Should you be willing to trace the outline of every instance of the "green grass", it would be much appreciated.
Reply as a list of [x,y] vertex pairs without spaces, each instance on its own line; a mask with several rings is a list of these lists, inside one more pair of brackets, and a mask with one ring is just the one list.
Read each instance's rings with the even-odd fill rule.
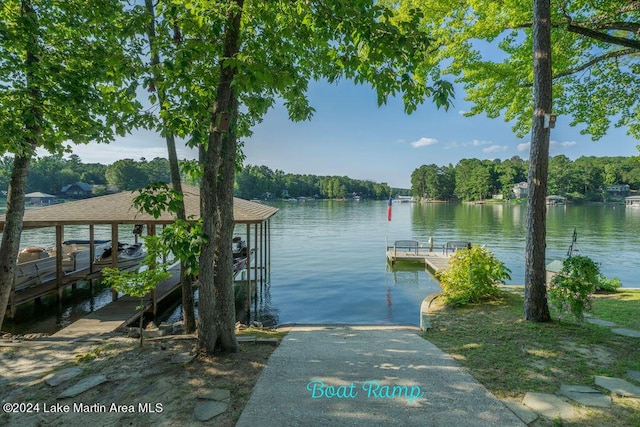
[[[523,320],[523,298],[519,293],[502,292],[501,299],[494,302],[467,306],[463,308],[453,309],[436,304],[430,315],[433,329],[426,333],[425,337],[466,367],[483,384],[499,398],[521,401],[526,392],[558,393],[561,384],[577,384],[594,386],[595,375],[616,376],[625,379],[627,370],[640,370],[640,339],[632,339],[612,334],[608,328],[591,324],[565,321],[560,322],[536,323]],[[617,425],[640,426],[640,399],[614,398],[614,406],[610,409],[596,409],[588,411],[587,419],[581,419],[577,425]],[[612,304],[617,307],[626,304],[627,300],[611,298]],[[608,315],[615,310],[602,308],[603,312]],[[552,425],[543,420],[534,425]]]
[[612,321],[623,327],[640,330],[640,291],[626,291],[620,290],[619,292],[608,294],[597,295],[593,304],[593,315],[604,320]]
[[259,339],[275,339],[282,340],[286,336],[288,332],[284,330],[273,330],[253,328],[248,328],[240,330],[236,330],[236,336],[252,336]]

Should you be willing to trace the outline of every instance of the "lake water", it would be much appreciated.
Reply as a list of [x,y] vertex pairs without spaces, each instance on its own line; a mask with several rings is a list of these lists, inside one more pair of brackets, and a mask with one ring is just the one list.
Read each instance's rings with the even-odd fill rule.
[[[468,241],[475,245],[484,245],[511,269],[511,284],[523,284],[526,219],[526,206],[518,204],[423,204],[401,203],[393,205],[392,222],[387,222],[386,201],[309,201],[271,203],[281,210],[271,221],[271,265],[270,276],[256,305],[259,319],[268,324],[312,323],[387,324],[419,324],[419,307],[425,297],[440,290],[438,283],[420,266],[392,271],[387,266],[385,259],[385,242],[415,238],[425,245],[431,236],[435,247],[440,247],[448,241]],[[625,287],[638,287],[638,249],[640,245],[640,210],[611,205],[549,206],[547,222],[547,258],[563,259],[571,242],[574,227],[578,234],[577,246],[580,254],[589,256],[601,264],[601,270],[607,277],[619,277]],[[98,308],[110,300],[109,290],[104,290],[104,298],[99,295],[55,309],[56,323],[68,324],[70,314],[74,317]],[[27,232],[23,244],[53,244],[55,235],[49,230]],[[87,238],[88,228],[68,227],[64,238]],[[122,237],[132,234],[129,226],[123,227],[119,232]],[[96,230],[97,239],[104,232]],[[104,231],[108,239],[109,230],[107,226]]]
[[[272,259],[270,283],[267,288],[268,292],[259,307],[259,314],[277,324],[294,323],[396,323],[419,324],[419,306],[426,296],[441,289],[436,281],[421,266],[411,270],[389,271],[385,261],[385,243],[403,239],[416,239],[425,245],[431,236],[435,247],[440,247],[448,241],[468,241],[475,245],[484,245],[511,269],[509,284],[523,284],[526,223],[526,204],[423,204],[401,203],[393,205],[392,221],[387,223],[385,202],[375,201],[276,202],[281,211],[272,219]],[[574,227],[578,234],[577,246],[580,254],[587,255],[600,263],[603,275],[620,277],[624,287],[640,286],[637,278],[640,241],[640,210],[611,205],[549,206],[547,224],[547,258],[563,260],[571,243]]]

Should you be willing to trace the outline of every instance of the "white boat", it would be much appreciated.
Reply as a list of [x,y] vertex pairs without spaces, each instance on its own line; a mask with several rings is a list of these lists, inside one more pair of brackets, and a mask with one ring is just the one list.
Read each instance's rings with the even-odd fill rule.
[[241,271],[246,269],[247,265],[247,257],[237,257],[239,258],[234,258],[233,265],[233,269],[234,275],[236,275]]
[[[242,271],[246,269],[247,267],[249,256],[249,251],[246,242],[241,237],[235,236],[232,241],[233,267],[234,275],[238,275]],[[255,255],[255,248],[251,248],[251,255]]]
[[247,247],[246,243],[241,237],[237,236],[233,238],[232,243],[232,251],[234,259],[247,256]]
[[[126,268],[135,266],[139,264],[144,260],[146,253],[142,244],[142,243],[129,244],[118,242],[117,249],[117,268]],[[98,268],[112,267],[112,255],[113,253],[111,244],[109,244],[94,262],[94,266]]]
[[16,291],[25,289],[55,278],[56,272],[56,258],[51,256],[45,248],[37,246],[31,246],[24,249],[19,253],[14,271],[14,286]]
[[[14,288],[16,292],[56,279],[56,249],[52,247],[46,248],[38,246],[31,246],[24,249],[19,253],[14,273]],[[90,260],[90,240],[67,240],[62,243],[62,270],[65,275],[90,268],[92,261],[96,270],[111,266],[111,240],[94,240],[95,250],[94,260]],[[144,259],[146,252],[141,244],[128,244],[118,243],[118,268],[127,268],[138,264]]]
[[[16,291],[22,290],[55,279],[56,275],[56,251],[55,247],[29,246],[21,251],[18,256],[16,266],[14,272],[14,285]],[[90,240],[69,240],[62,243],[62,269],[64,274],[68,274],[79,270],[86,269],[90,266]],[[95,240],[95,252],[97,255],[102,254],[105,248],[110,246],[110,240]]]
[[[68,273],[89,268],[91,263],[90,256],[90,249],[91,241],[89,240],[76,239],[72,240],[67,240],[62,243],[62,251],[63,255],[62,264],[63,272]],[[94,240],[94,261],[101,256],[105,249],[110,248],[111,244],[111,240]],[[56,253],[55,249],[49,249],[50,255],[55,258]]]

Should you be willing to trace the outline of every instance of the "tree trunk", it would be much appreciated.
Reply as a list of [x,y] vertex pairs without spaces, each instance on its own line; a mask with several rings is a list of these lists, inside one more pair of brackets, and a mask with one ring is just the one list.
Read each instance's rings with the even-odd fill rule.
[[[174,134],[167,124],[166,114],[162,114],[167,108],[165,103],[166,99],[163,88],[160,83],[161,78],[157,66],[160,62],[159,54],[155,42],[156,33],[155,28],[155,12],[152,0],[145,0],[145,5],[150,18],[147,31],[150,46],[151,56],[151,64],[154,85],[158,91],[158,100],[160,105],[163,126],[167,148],[173,189],[179,194],[183,194]],[[180,279],[182,295],[183,319],[186,333],[192,333],[196,330],[195,317],[194,298],[192,285],[194,276],[185,274],[187,267],[184,263],[181,263]],[[183,200],[179,205],[176,214],[177,218],[181,220],[186,220],[186,212]]]
[[29,167],[37,145],[37,139],[41,133],[40,123],[42,123],[42,95],[34,75],[38,65],[38,18],[29,0],[23,0],[21,7],[21,14],[24,18],[24,30],[28,35],[25,62],[25,71],[29,105],[26,109],[24,121],[24,149],[15,155],[10,183],[8,190],[4,229],[0,246],[0,331],[1,329],[14,280],[14,272],[20,244],[25,206],[25,193],[26,183]]
[[233,292],[232,283],[215,282],[214,264],[217,250],[221,252],[221,259],[226,259],[223,253],[232,251],[231,242],[219,242],[217,238],[221,219],[219,214],[229,213],[218,209],[217,192],[217,182],[221,161],[222,142],[225,129],[221,124],[232,115],[234,94],[231,86],[237,70],[235,67],[225,66],[225,60],[235,56],[239,49],[240,21],[244,0],[231,1],[235,7],[230,10],[224,36],[223,54],[219,61],[220,75],[216,95],[216,99],[210,119],[209,139],[207,144],[200,147],[200,162],[203,168],[203,178],[201,184],[201,215],[203,219],[203,231],[207,239],[203,245],[200,258],[199,318],[198,329],[198,348],[212,355],[218,346],[225,352],[235,352],[239,349],[231,323],[235,326],[235,318],[229,318],[229,309],[222,306],[226,301],[228,292]]
[[[236,319],[233,262],[231,243],[233,238],[234,226],[233,193],[234,189],[237,145],[237,137],[234,126],[231,131],[223,139],[223,144],[221,154],[221,162],[217,187],[217,195],[219,214],[219,221],[217,236],[217,244],[214,282],[218,291],[217,296],[218,329],[219,333],[220,346],[228,351],[237,351],[237,341],[235,337],[235,323]],[[232,98],[232,116],[235,122],[238,112],[238,102],[235,93]]]
[[3,322],[14,281],[14,272],[19,249],[21,236],[23,225],[23,219],[25,208],[25,189],[31,155],[16,155],[14,161],[10,184],[8,189],[5,226],[3,231],[0,249],[0,331]]
[[[192,287],[194,279],[192,275],[184,273],[188,267],[185,263],[181,262],[180,278],[182,298],[183,316],[185,331],[188,334],[195,332],[196,328],[194,298],[193,287]],[[171,133],[167,133],[166,140],[168,151],[170,167],[173,189],[180,194],[184,194],[183,193],[175,143],[175,136]],[[183,200],[179,205],[176,214],[178,219],[186,221],[186,212]]]
[[552,107],[552,82],[550,20],[550,0],[534,0],[533,33],[534,100],[534,108],[528,184],[527,230],[525,268],[525,294],[524,315],[526,320],[545,322],[551,319],[547,302],[545,268],[546,232],[546,207],[545,200],[547,188],[547,176],[549,157],[549,148],[550,128],[545,126],[545,114],[550,114]]

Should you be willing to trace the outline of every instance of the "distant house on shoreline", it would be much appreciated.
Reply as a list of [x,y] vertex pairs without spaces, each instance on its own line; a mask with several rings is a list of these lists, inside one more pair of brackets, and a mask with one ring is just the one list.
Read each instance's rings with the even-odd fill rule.
[[515,184],[513,188],[513,192],[515,196],[515,198],[526,198],[528,195],[528,183],[526,182],[522,182]]
[[80,182],[76,182],[62,187],[61,192],[61,196],[66,198],[77,199],[81,199],[91,197],[93,188],[90,184]]
[[625,197],[630,195],[630,186],[627,184],[615,184],[617,185],[613,185],[606,187],[606,190],[609,194],[619,196],[623,196]]

